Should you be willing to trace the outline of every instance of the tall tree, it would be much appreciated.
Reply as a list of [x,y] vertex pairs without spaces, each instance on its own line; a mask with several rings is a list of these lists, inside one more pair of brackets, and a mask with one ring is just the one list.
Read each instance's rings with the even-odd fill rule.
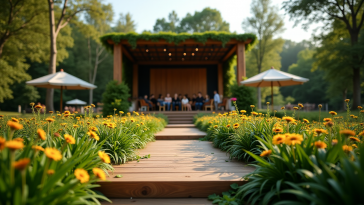
[[177,13],[174,11],[172,11],[168,16],[169,23],[165,18],[159,19],[157,19],[155,24],[153,28],[153,31],[157,33],[158,32],[162,31],[169,32],[178,32],[178,28],[180,20],[178,17]]
[[115,27],[112,29],[116,32],[122,32],[126,33],[131,32],[135,32],[136,28],[136,24],[132,18],[131,14],[129,13],[128,13],[125,15],[124,16],[121,12],[120,15],[120,16],[117,22]]
[[310,23],[320,22],[325,24],[324,29],[325,30],[332,25],[331,23],[336,20],[342,22],[345,26],[346,31],[349,33],[351,49],[349,51],[351,55],[351,61],[353,62],[351,66],[352,71],[353,93],[353,106],[356,107],[361,105],[361,73],[360,71],[363,65],[364,55],[357,52],[358,50],[360,40],[359,37],[362,31],[364,19],[364,14],[363,10],[364,6],[364,0],[304,0],[290,0],[283,3],[285,10],[290,14],[291,18],[295,18],[299,22],[306,21],[302,26],[306,28]]
[[[71,20],[76,18],[78,14],[85,11],[92,12],[103,12],[99,10],[101,8],[99,0],[81,0],[83,1],[75,0],[59,0],[61,1],[55,0],[47,0],[48,2],[49,23],[50,39],[50,53],[49,66],[48,73],[51,74],[56,72],[57,55],[57,37],[61,30],[67,26]],[[46,100],[46,105],[48,110],[54,110],[53,104],[54,90],[52,89],[47,89]],[[59,10],[61,12],[56,12]]]
[[[101,13],[90,13],[86,14],[85,18],[87,23],[82,30],[87,40],[88,55],[89,67],[88,71],[89,77],[89,81],[91,84],[95,84],[98,69],[99,65],[107,58],[109,54],[105,52],[105,47],[101,43],[99,37],[107,32],[111,30],[110,24],[112,23],[113,13],[111,4],[104,5],[104,3],[101,7],[103,12]],[[89,103],[92,104],[93,102],[93,89],[89,89]]]
[[0,0],[0,7],[1,9],[0,16],[0,74],[1,78],[0,83],[0,102],[3,102],[4,100],[13,98],[13,92],[11,87],[15,83],[19,83],[30,79],[30,77],[26,72],[29,66],[26,62],[26,57],[32,61],[40,61],[44,55],[43,55],[45,46],[43,40],[45,36],[43,30],[46,30],[46,7],[43,2],[35,0],[15,0],[11,1],[7,0]]
[[223,20],[220,11],[207,7],[200,12],[196,11],[193,15],[189,13],[181,20],[179,28],[179,32],[187,32],[191,33],[195,32],[216,31],[223,31],[230,32],[229,27],[229,23]]
[[304,40],[298,43],[290,40],[285,40],[282,50],[281,54],[280,52],[281,59],[281,63],[282,67],[281,70],[285,72],[287,72],[289,67],[290,66],[298,61],[298,53],[303,50],[308,49],[314,49],[314,44],[310,41]]
[[[277,11],[279,10],[276,6],[272,6],[270,0],[258,0],[252,2],[251,8],[251,12],[253,16],[246,19],[243,23],[243,29],[250,32],[257,34],[259,42],[250,52],[254,59],[254,62],[251,66],[256,68],[259,74],[262,71],[264,63],[268,60],[270,60],[269,55],[279,55],[277,51],[281,50],[284,42],[283,39],[274,39],[274,36],[284,31],[284,25],[283,18],[279,15]],[[261,108],[261,91],[258,87],[258,107]],[[265,67],[267,70],[270,66],[265,65]],[[275,68],[279,68],[280,66]],[[280,65],[280,58],[279,63]]]

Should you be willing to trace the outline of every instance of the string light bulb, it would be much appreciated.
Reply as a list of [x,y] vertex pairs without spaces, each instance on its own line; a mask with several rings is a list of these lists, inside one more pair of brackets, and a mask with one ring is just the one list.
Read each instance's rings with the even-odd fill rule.
[[149,52],[149,49],[146,49],[146,52]]
[[171,56],[173,54],[169,53],[168,55]]
[[183,53],[184,56],[186,56],[186,53]]
[[193,56],[196,54],[192,53],[192,57]]

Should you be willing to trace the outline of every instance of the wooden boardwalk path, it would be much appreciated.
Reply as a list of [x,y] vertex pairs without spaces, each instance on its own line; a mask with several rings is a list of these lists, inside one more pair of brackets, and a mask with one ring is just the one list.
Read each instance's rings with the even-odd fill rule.
[[[139,156],[150,155],[150,158],[137,161],[132,161],[122,165],[118,165],[114,166],[115,170],[105,182],[100,182],[101,187],[97,189],[110,198],[114,198],[113,204],[133,204],[137,205],[152,204],[194,204],[199,205],[212,203],[206,200],[206,197],[214,193],[219,194],[227,190],[232,183],[236,183],[241,184],[246,183],[241,177],[253,171],[255,169],[241,162],[230,160],[227,154],[219,149],[213,147],[212,142],[195,140],[204,136],[206,134],[188,124],[186,126],[178,125],[168,128],[156,134],[156,142],[151,142],[143,149],[139,151]],[[122,178],[114,178],[119,174],[123,176]]]

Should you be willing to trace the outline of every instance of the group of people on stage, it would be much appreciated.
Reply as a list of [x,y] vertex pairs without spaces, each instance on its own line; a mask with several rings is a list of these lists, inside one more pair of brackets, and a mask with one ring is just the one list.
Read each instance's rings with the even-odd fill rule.
[[[150,108],[153,108],[153,104],[155,107],[158,111],[159,106],[163,106],[165,105],[167,110],[176,110],[176,107],[178,107],[178,110],[182,110],[182,107],[185,107],[187,111],[192,111],[193,106],[196,110],[201,110],[204,105],[210,105],[211,101],[209,95],[205,95],[205,97],[203,97],[201,92],[199,92],[196,97],[196,94],[193,94],[192,98],[190,99],[187,94],[183,95],[175,93],[173,97],[171,97],[169,93],[168,93],[165,98],[163,95],[159,94],[158,99],[155,98],[154,94],[151,94],[149,99],[147,95],[144,96],[144,101],[148,104]],[[216,90],[215,92],[214,90],[214,102],[215,108],[217,111],[218,103],[220,103],[220,97]]]

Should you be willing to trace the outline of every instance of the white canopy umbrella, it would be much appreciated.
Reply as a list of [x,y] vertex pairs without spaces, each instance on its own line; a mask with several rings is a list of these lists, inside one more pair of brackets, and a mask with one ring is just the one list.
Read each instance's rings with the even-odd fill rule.
[[272,110],[273,108],[273,86],[277,86],[281,87],[285,86],[300,85],[308,81],[309,81],[309,79],[290,74],[282,71],[277,70],[272,67],[270,69],[241,82],[241,84],[248,86],[255,87],[271,87],[272,102]]
[[61,89],[60,105],[60,109],[61,113],[62,111],[63,89],[76,90],[85,90],[94,89],[98,86],[96,86],[80,79],[65,72],[64,72],[62,68],[59,72],[52,74],[51,74],[26,82],[27,85],[33,85],[31,86],[46,88]]
[[75,105],[86,105],[87,103],[78,99],[73,99],[75,100],[67,101],[66,104]]

